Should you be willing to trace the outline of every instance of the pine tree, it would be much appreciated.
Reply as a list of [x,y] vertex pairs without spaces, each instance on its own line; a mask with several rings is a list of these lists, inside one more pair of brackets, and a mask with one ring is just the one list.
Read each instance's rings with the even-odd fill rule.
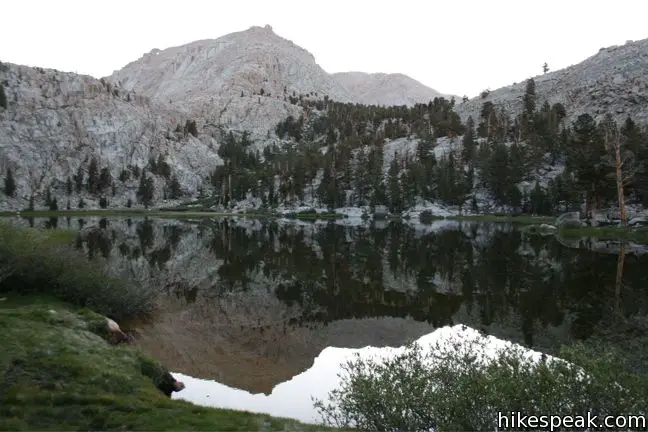
[[6,176],[4,180],[4,191],[7,196],[12,197],[15,195],[16,189],[16,183],[14,178],[12,169],[7,167],[7,171]]
[[52,201],[51,191],[50,188],[47,188],[46,192],[45,201],[44,203],[46,207],[50,208]]
[[473,214],[477,214],[479,211],[477,200],[475,196],[473,196],[471,200],[471,211]]
[[153,178],[147,178],[146,174],[143,170],[138,188],[137,195],[141,203],[147,208],[151,203],[154,197],[155,186]]
[[485,169],[482,170],[482,175],[490,191],[495,199],[501,204],[507,204],[510,190],[510,167],[508,150],[505,144],[494,144],[491,155],[489,155]]
[[7,97],[4,88],[4,87],[0,82],[0,107],[7,109],[8,105]]
[[526,113],[529,119],[531,119],[536,109],[536,90],[535,81],[531,78],[527,80],[526,86],[525,93],[523,97],[524,113]]
[[388,182],[389,192],[390,210],[393,212],[401,212],[403,208],[402,194],[400,180],[400,169],[397,158],[397,154],[394,154],[388,173]]
[[421,195],[421,191],[419,188],[419,176],[420,164],[417,162],[411,161],[408,162],[406,171],[401,175],[402,189],[402,199],[405,207],[410,207],[416,204],[416,197]]
[[332,161],[329,161],[325,166],[322,180],[318,190],[319,199],[323,203],[330,209],[334,209],[340,206],[341,198],[337,185]]
[[82,189],[84,181],[84,172],[82,166],[78,167],[76,175],[74,175],[75,187],[77,193],[80,193]]
[[169,183],[169,198],[174,200],[180,198],[181,196],[181,186],[178,179],[176,175],[173,175],[170,180]]
[[595,120],[588,114],[581,114],[573,124],[573,133],[568,148],[567,161],[566,165],[575,175],[578,188],[585,193],[587,214],[593,208],[599,208],[609,183],[601,160],[605,153],[603,138]]
[[56,197],[54,197],[50,199],[49,206],[49,210],[53,211],[57,211],[58,209],[58,205]]
[[93,157],[90,163],[88,170],[87,189],[90,194],[97,194],[99,187],[99,171],[97,159]]
[[529,195],[530,211],[532,214],[541,215],[547,214],[548,207],[547,198],[544,192],[538,183],[536,183],[534,188],[531,191]]
[[68,176],[66,184],[66,191],[68,196],[70,196],[72,194],[74,185],[73,184],[72,179]]
[[104,191],[109,187],[111,186],[112,182],[112,177],[109,169],[105,167],[101,169],[98,181],[97,187],[99,192],[103,192]]
[[467,166],[472,166],[475,155],[476,149],[476,145],[474,127],[474,123],[472,116],[468,118],[466,126],[466,131],[463,136],[462,141],[462,154],[461,154],[463,163],[469,165]]
[[525,92],[523,99],[523,110],[521,118],[521,127],[525,137],[531,136],[535,130],[534,120],[536,107],[536,101],[535,82],[532,78],[527,80]]

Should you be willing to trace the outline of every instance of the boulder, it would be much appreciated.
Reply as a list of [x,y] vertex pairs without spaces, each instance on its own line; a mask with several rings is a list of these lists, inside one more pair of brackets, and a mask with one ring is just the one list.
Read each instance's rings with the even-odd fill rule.
[[555,226],[558,228],[579,228],[585,226],[585,223],[581,220],[579,212],[570,212],[562,214],[556,220]]
[[638,216],[629,220],[628,223],[629,226],[635,226],[648,225],[648,217],[644,216]]
[[129,337],[121,329],[119,325],[113,320],[109,318],[106,318],[106,325],[108,333],[107,338],[108,342],[112,344],[118,344],[124,342],[129,342]]

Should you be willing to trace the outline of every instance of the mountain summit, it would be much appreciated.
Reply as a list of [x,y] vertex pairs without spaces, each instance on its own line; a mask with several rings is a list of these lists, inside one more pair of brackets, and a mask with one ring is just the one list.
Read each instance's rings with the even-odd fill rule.
[[402,74],[366,74],[357,72],[329,74],[320,67],[311,53],[275,33],[270,25],[263,27],[254,26],[244,31],[228,34],[217,39],[203,40],[163,50],[155,49],[111,75],[109,79],[124,88],[142,93],[181,111],[202,117],[215,123],[227,124],[234,128],[264,134],[287,115],[299,115],[289,98],[320,98],[327,96],[335,101],[383,105],[412,105],[418,102],[427,102],[442,94]]
[[345,88],[353,101],[364,104],[371,105],[397,106],[404,105],[410,106],[422,102],[428,102],[436,97],[446,96],[436,90],[428,87],[408,76],[400,73],[393,74],[356,72],[348,72],[334,73],[333,77]]

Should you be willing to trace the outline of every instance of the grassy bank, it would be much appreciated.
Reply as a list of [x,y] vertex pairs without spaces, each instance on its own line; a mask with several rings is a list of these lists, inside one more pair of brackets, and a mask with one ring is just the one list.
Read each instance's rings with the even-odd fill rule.
[[237,411],[199,407],[184,401],[167,399],[153,384],[158,364],[129,346],[112,346],[93,330],[93,323],[103,318],[87,310],[76,310],[55,300],[38,297],[9,297],[0,302],[0,327],[2,331],[2,349],[0,353],[0,370],[3,382],[0,394],[0,430],[223,430],[242,431],[265,430],[309,430],[322,429],[289,420]]
[[555,218],[551,217],[524,215],[512,215],[495,214],[491,215],[478,215],[456,216],[452,216],[445,218],[450,220],[469,221],[492,222],[507,222],[521,224],[540,224],[545,223],[550,224],[555,222]]
[[109,276],[99,264],[87,261],[84,255],[70,246],[77,234],[62,230],[41,231],[0,224],[0,365],[0,430],[308,430],[323,429],[290,420],[238,411],[199,407],[183,401],[170,400],[157,389],[154,383],[166,369],[129,345],[111,345],[104,339],[106,335],[104,315],[119,319],[152,311],[155,291]]
[[632,241],[633,242],[643,244],[648,244],[648,228],[640,228],[636,229],[610,226],[604,227],[591,227],[569,228],[562,228],[558,230],[559,235],[567,238],[582,237],[595,237],[603,239],[611,239]]

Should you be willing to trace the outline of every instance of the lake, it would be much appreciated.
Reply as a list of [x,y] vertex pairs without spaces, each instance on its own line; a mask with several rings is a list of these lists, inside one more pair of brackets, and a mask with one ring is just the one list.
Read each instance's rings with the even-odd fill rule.
[[310,395],[321,397],[334,385],[340,362],[354,352],[385,353],[384,347],[400,347],[412,340],[427,339],[464,325],[478,333],[551,353],[574,340],[596,340],[615,345],[640,360],[645,354],[648,308],[648,255],[604,253],[569,246],[553,236],[532,235],[510,224],[440,220],[428,225],[377,221],[357,225],[345,220],[336,222],[270,221],[236,218],[182,220],[147,218],[62,217],[17,219],[22,224],[48,228],[71,228],[79,231],[76,245],[91,259],[104,260],[113,273],[159,287],[159,311],[152,319],[121,323],[136,334],[136,343],[184,379],[188,387],[176,396],[202,404],[258,411],[314,422]]

